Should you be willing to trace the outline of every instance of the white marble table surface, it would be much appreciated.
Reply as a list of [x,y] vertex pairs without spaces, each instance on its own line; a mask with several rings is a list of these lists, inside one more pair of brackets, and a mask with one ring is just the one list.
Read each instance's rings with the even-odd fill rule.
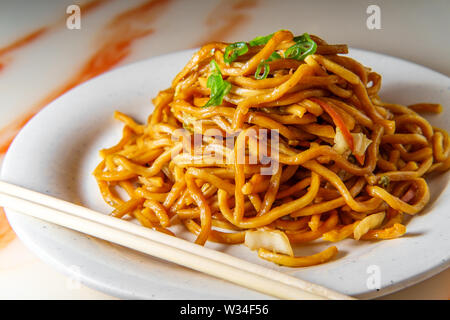
[[[308,32],[319,35],[331,43],[346,43],[352,47],[376,51],[415,62],[450,76],[450,44],[448,40],[450,4],[449,0],[435,1],[330,1],[214,0],[132,0],[128,1],[114,0],[77,1],[73,0],[48,0],[26,1],[0,0],[0,129],[6,127],[31,110],[54,98],[65,84],[69,83],[85,63],[103,46],[103,53],[109,52],[111,44],[126,46],[118,49],[120,56],[99,55],[100,59],[115,59],[112,68],[117,67],[150,57],[178,50],[195,47],[209,40],[236,41],[270,33],[279,29],[288,29],[298,33]],[[9,244],[0,249],[0,299],[115,299],[82,285],[74,285],[73,281],[40,261],[15,237]],[[449,299],[450,268],[428,280],[385,297],[392,299]],[[81,29],[69,30],[66,25],[67,7],[74,4],[81,5]],[[381,29],[369,30],[366,23],[368,5],[377,4],[381,13]],[[139,7],[140,16],[119,30],[110,22],[122,14]],[[43,27],[47,28],[28,43],[10,48],[13,42]],[[122,37],[124,28],[137,37],[128,37],[129,42],[122,43],[112,40],[119,33]],[[4,130],[0,134],[0,147],[4,136]],[[450,102],[444,101],[444,107],[449,107]],[[3,231],[0,226],[0,240]]]

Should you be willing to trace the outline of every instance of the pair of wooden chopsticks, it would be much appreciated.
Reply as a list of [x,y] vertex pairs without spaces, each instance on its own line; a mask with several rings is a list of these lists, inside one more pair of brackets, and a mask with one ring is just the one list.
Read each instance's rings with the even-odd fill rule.
[[103,214],[78,205],[8,183],[0,181],[0,206],[62,226],[163,259],[210,275],[271,296],[282,299],[355,299],[345,295],[323,287],[271,269],[263,267],[205,247],[143,227],[139,225]]

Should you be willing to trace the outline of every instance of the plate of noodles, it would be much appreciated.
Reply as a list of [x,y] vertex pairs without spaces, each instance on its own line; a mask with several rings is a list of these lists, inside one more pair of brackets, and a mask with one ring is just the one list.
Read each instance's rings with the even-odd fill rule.
[[[233,43],[214,42],[197,49],[168,54],[123,67],[85,83],[56,100],[31,120],[14,141],[2,165],[2,179],[136,223],[360,298],[373,298],[401,289],[425,279],[447,268],[449,264],[450,191],[447,187],[450,145],[448,136],[450,81],[447,76],[409,62],[384,55],[327,43],[319,37],[305,33],[297,36],[285,29],[249,40]],[[266,296],[182,267],[48,223],[7,210],[8,219],[18,236],[42,259],[92,287],[122,298],[167,299],[260,299]]]

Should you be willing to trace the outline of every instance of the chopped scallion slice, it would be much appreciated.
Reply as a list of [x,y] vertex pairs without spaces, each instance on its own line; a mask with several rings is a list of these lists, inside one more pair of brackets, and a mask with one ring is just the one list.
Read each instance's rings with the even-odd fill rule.
[[390,183],[390,178],[387,176],[383,175],[380,179],[379,182],[379,186],[380,184],[383,188],[387,189]]
[[272,34],[265,36],[259,36],[250,41],[249,40],[249,45],[252,47],[260,45],[264,45],[272,38],[273,34],[272,32]]
[[[277,52],[273,52],[269,58],[265,60],[263,60],[259,63],[255,72],[255,78],[259,80],[266,79],[270,71],[270,67],[268,63],[268,62],[273,61],[279,59],[281,59],[281,57]],[[261,69],[264,68],[264,71],[262,75],[261,73]]]
[[248,47],[246,43],[244,42],[237,42],[227,46],[224,53],[224,59],[225,63],[229,64],[235,60],[236,60],[238,56],[242,56],[248,52]]
[[[270,71],[270,68],[268,62],[267,64],[267,60],[262,60],[258,65],[256,70],[255,73],[255,78],[258,80],[266,79]],[[261,69],[264,68],[264,71],[262,75],[261,73]]]
[[307,33],[304,33],[303,35],[293,38],[296,43],[285,51],[285,58],[292,59],[300,60],[300,61],[304,60],[307,56],[315,53],[317,49],[317,44],[311,39]]
[[212,72],[207,81],[207,87],[211,90],[210,99],[203,107],[217,106],[222,104],[223,99],[225,95],[229,92],[231,88],[231,84],[223,79],[220,69],[216,61],[212,60],[210,64],[211,70]]

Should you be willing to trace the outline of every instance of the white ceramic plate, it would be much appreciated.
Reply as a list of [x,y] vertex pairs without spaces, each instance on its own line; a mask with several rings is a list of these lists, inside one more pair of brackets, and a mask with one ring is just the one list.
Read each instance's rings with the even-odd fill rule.
[[[169,87],[171,81],[192,55],[193,51],[185,51],[151,59],[121,68],[83,84],[52,103],[29,122],[13,143],[3,163],[1,179],[107,213],[111,210],[103,202],[91,173],[99,160],[98,150],[116,143],[120,138],[122,125],[112,118],[114,110],[120,110],[142,121],[152,112],[151,98],[160,90]],[[45,261],[89,286],[115,296],[126,298],[171,299],[260,299],[268,297],[214,278],[57,226],[7,210],[8,219],[15,231],[27,246]],[[408,225],[408,234],[399,239],[377,242],[358,242],[347,240],[337,244],[340,251],[337,259],[323,265],[297,269],[279,267],[258,258],[255,253],[242,246],[223,246],[208,244],[212,248],[255,262],[360,298],[371,298],[392,292],[413,284],[444,270],[449,265],[450,243],[448,230],[450,226],[450,189],[446,188],[449,177],[447,173],[431,180],[432,200],[424,212],[414,217]],[[384,76],[381,96],[384,100],[406,104],[428,101],[443,103],[445,111],[442,115],[429,117],[432,124],[449,129],[450,81],[448,77],[412,63],[375,53],[352,49],[349,54]],[[297,249],[298,254],[311,254],[330,244],[317,243]],[[378,275],[381,281],[381,290],[372,289],[370,283]]]

